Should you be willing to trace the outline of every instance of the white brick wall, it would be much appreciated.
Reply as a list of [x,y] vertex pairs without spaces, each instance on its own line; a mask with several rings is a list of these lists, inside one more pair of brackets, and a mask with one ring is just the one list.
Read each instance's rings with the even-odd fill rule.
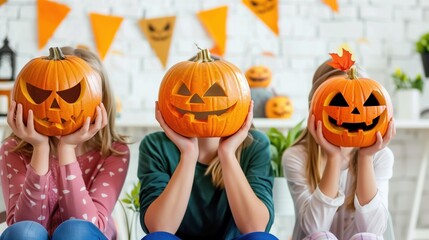
[[[106,13],[125,17],[105,62],[115,92],[122,101],[124,111],[153,111],[159,84],[165,72],[137,25],[138,18],[147,17],[158,17],[176,14],[176,27],[169,58],[168,67],[195,54],[194,41],[203,47],[210,47],[213,43],[195,16],[197,11],[225,4],[229,6],[228,35],[226,59],[234,63],[244,71],[253,64],[267,64],[274,72],[272,87],[279,93],[289,95],[294,101],[297,116],[305,116],[307,109],[307,95],[310,88],[312,74],[320,62],[328,58],[328,53],[338,50],[339,46],[345,43],[351,47],[355,54],[355,58],[367,69],[369,75],[385,85],[394,98],[393,86],[390,77],[391,72],[398,66],[412,75],[422,72],[420,57],[414,52],[414,42],[423,32],[429,32],[429,0],[339,0],[340,12],[336,14],[318,0],[280,0],[279,37],[275,37],[240,1],[190,0],[175,1],[171,0],[146,1],[134,0],[57,0],[70,6],[72,10],[57,30],[45,49],[38,51],[37,46],[36,15],[35,0],[10,0],[0,8],[0,40],[7,36],[18,55],[17,64],[19,69],[32,58],[47,54],[47,47],[54,45],[73,45],[82,44],[94,49],[93,38],[88,18],[89,12]],[[391,147],[395,153],[396,159],[390,194],[390,206],[398,239],[405,239],[411,204],[423,145],[422,140],[426,135],[418,135],[416,131],[400,130]],[[429,226],[429,206],[423,206],[419,224]],[[429,89],[427,85],[422,100],[422,108],[429,107]],[[260,54],[265,51],[272,52],[276,57],[267,57]],[[426,203],[429,198],[429,190],[426,188],[424,195]]]

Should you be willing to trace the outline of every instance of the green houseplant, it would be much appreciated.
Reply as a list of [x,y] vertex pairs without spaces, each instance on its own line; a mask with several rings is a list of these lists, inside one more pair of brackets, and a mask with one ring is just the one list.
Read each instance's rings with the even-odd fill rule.
[[270,141],[271,155],[271,162],[275,177],[284,177],[283,169],[281,162],[282,155],[285,150],[293,144],[302,131],[302,125],[305,120],[302,120],[289,130],[285,136],[282,132],[275,128],[271,128],[267,131],[267,135]]
[[423,91],[424,82],[422,78],[419,74],[414,78],[409,77],[409,76],[398,68],[391,76],[392,76],[396,88],[395,97],[396,103],[394,104],[395,110],[395,116],[399,119],[405,119],[414,120],[420,118],[420,98]]
[[421,56],[424,70],[426,78],[427,77],[429,77],[429,32],[424,34],[416,41],[416,50]]
[[424,82],[421,75],[419,73],[414,79],[409,76],[399,68],[398,67],[392,75],[391,75],[393,79],[395,84],[396,90],[409,89],[414,89],[412,88],[419,90],[421,94],[423,91]]
[[128,234],[128,239],[131,240],[137,239],[137,237],[141,237],[142,233],[141,232],[142,230],[139,224],[140,204],[139,199],[139,195],[141,183],[139,181],[133,185],[131,191],[126,193],[124,198],[122,198],[120,202],[126,217],[126,223]]

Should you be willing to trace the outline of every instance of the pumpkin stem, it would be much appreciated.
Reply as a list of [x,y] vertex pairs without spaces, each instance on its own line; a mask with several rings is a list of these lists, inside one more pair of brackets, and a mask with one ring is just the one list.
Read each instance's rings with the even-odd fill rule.
[[352,66],[347,72],[349,79],[354,80],[358,79],[357,71],[355,66]]
[[200,49],[200,50],[197,55],[196,59],[193,61],[198,62],[210,62],[215,61],[211,58],[210,53],[208,49]]
[[49,60],[64,60],[66,58],[62,52],[60,48],[56,47],[52,47],[49,49],[49,53],[50,53],[48,57]]

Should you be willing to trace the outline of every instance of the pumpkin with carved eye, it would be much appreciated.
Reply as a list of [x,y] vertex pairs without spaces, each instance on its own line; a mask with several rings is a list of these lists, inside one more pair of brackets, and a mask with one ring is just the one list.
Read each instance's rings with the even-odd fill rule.
[[291,117],[293,112],[293,106],[292,102],[290,98],[286,96],[274,96],[267,101],[265,109],[265,114],[267,118],[284,118],[286,119]]
[[207,49],[204,49],[199,52],[197,57],[190,60],[177,63],[168,70],[163,79],[159,88],[158,103],[159,110],[168,126],[181,135],[189,137],[220,137],[232,135],[243,125],[248,113],[251,99],[250,90],[245,77],[235,65],[221,59],[217,60],[212,59]]
[[12,96],[15,101],[23,105],[23,118],[25,122],[28,117],[28,110],[32,109],[34,118],[34,128],[40,133],[49,136],[58,136],[70,134],[81,128],[87,117],[94,119],[96,112],[96,107],[101,103],[102,95],[102,91],[100,75],[94,70],[83,60],[76,56],[68,55],[64,56],[59,48],[49,48],[50,54],[48,57],[42,57],[36,58],[27,63],[20,72],[14,86]]
[[330,78],[320,85],[316,90],[313,96],[311,106],[311,112],[314,114],[316,122],[322,120],[322,131],[325,138],[331,143],[338,146],[349,147],[365,147],[373,145],[376,141],[376,133],[379,131],[383,137],[388,128],[389,123],[393,115],[393,109],[390,97],[385,88],[377,82],[368,78],[361,78],[357,76],[355,68],[351,67],[354,63],[351,59],[351,55],[343,49],[343,59],[338,58],[330,65],[346,71],[344,75]]
[[268,87],[270,84],[272,80],[272,75],[271,70],[267,67],[263,65],[255,65],[257,66],[253,66],[246,71],[245,75],[249,85],[251,88],[264,87]]

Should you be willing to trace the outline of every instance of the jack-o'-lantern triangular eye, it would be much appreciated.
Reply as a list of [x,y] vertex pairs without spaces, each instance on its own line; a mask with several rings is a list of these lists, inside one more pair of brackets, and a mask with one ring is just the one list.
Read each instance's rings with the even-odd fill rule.
[[179,89],[177,93],[177,94],[185,96],[190,96],[191,94],[190,90],[187,87],[183,82]]
[[32,100],[37,104],[39,104],[45,101],[50,95],[52,91],[39,88],[28,83],[26,83],[27,91],[29,94]]
[[170,28],[170,23],[167,23],[164,28],[164,31],[168,31]]
[[204,97],[223,96],[228,96],[225,93],[225,92],[219,84],[215,83],[208,89],[204,95]]
[[156,31],[155,27],[150,24],[148,24],[148,27],[149,31],[154,32]]
[[349,106],[343,95],[341,93],[337,93],[332,99],[330,102],[329,106],[346,107],[348,107]]
[[363,106],[367,107],[370,106],[379,106],[380,104],[379,102],[373,93],[371,93],[371,94],[365,102]]
[[258,2],[254,1],[250,1],[251,4],[256,7],[257,5],[258,7]]
[[79,83],[71,88],[57,92],[60,97],[65,101],[71,104],[76,102],[81,94],[81,84],[79,81]]

